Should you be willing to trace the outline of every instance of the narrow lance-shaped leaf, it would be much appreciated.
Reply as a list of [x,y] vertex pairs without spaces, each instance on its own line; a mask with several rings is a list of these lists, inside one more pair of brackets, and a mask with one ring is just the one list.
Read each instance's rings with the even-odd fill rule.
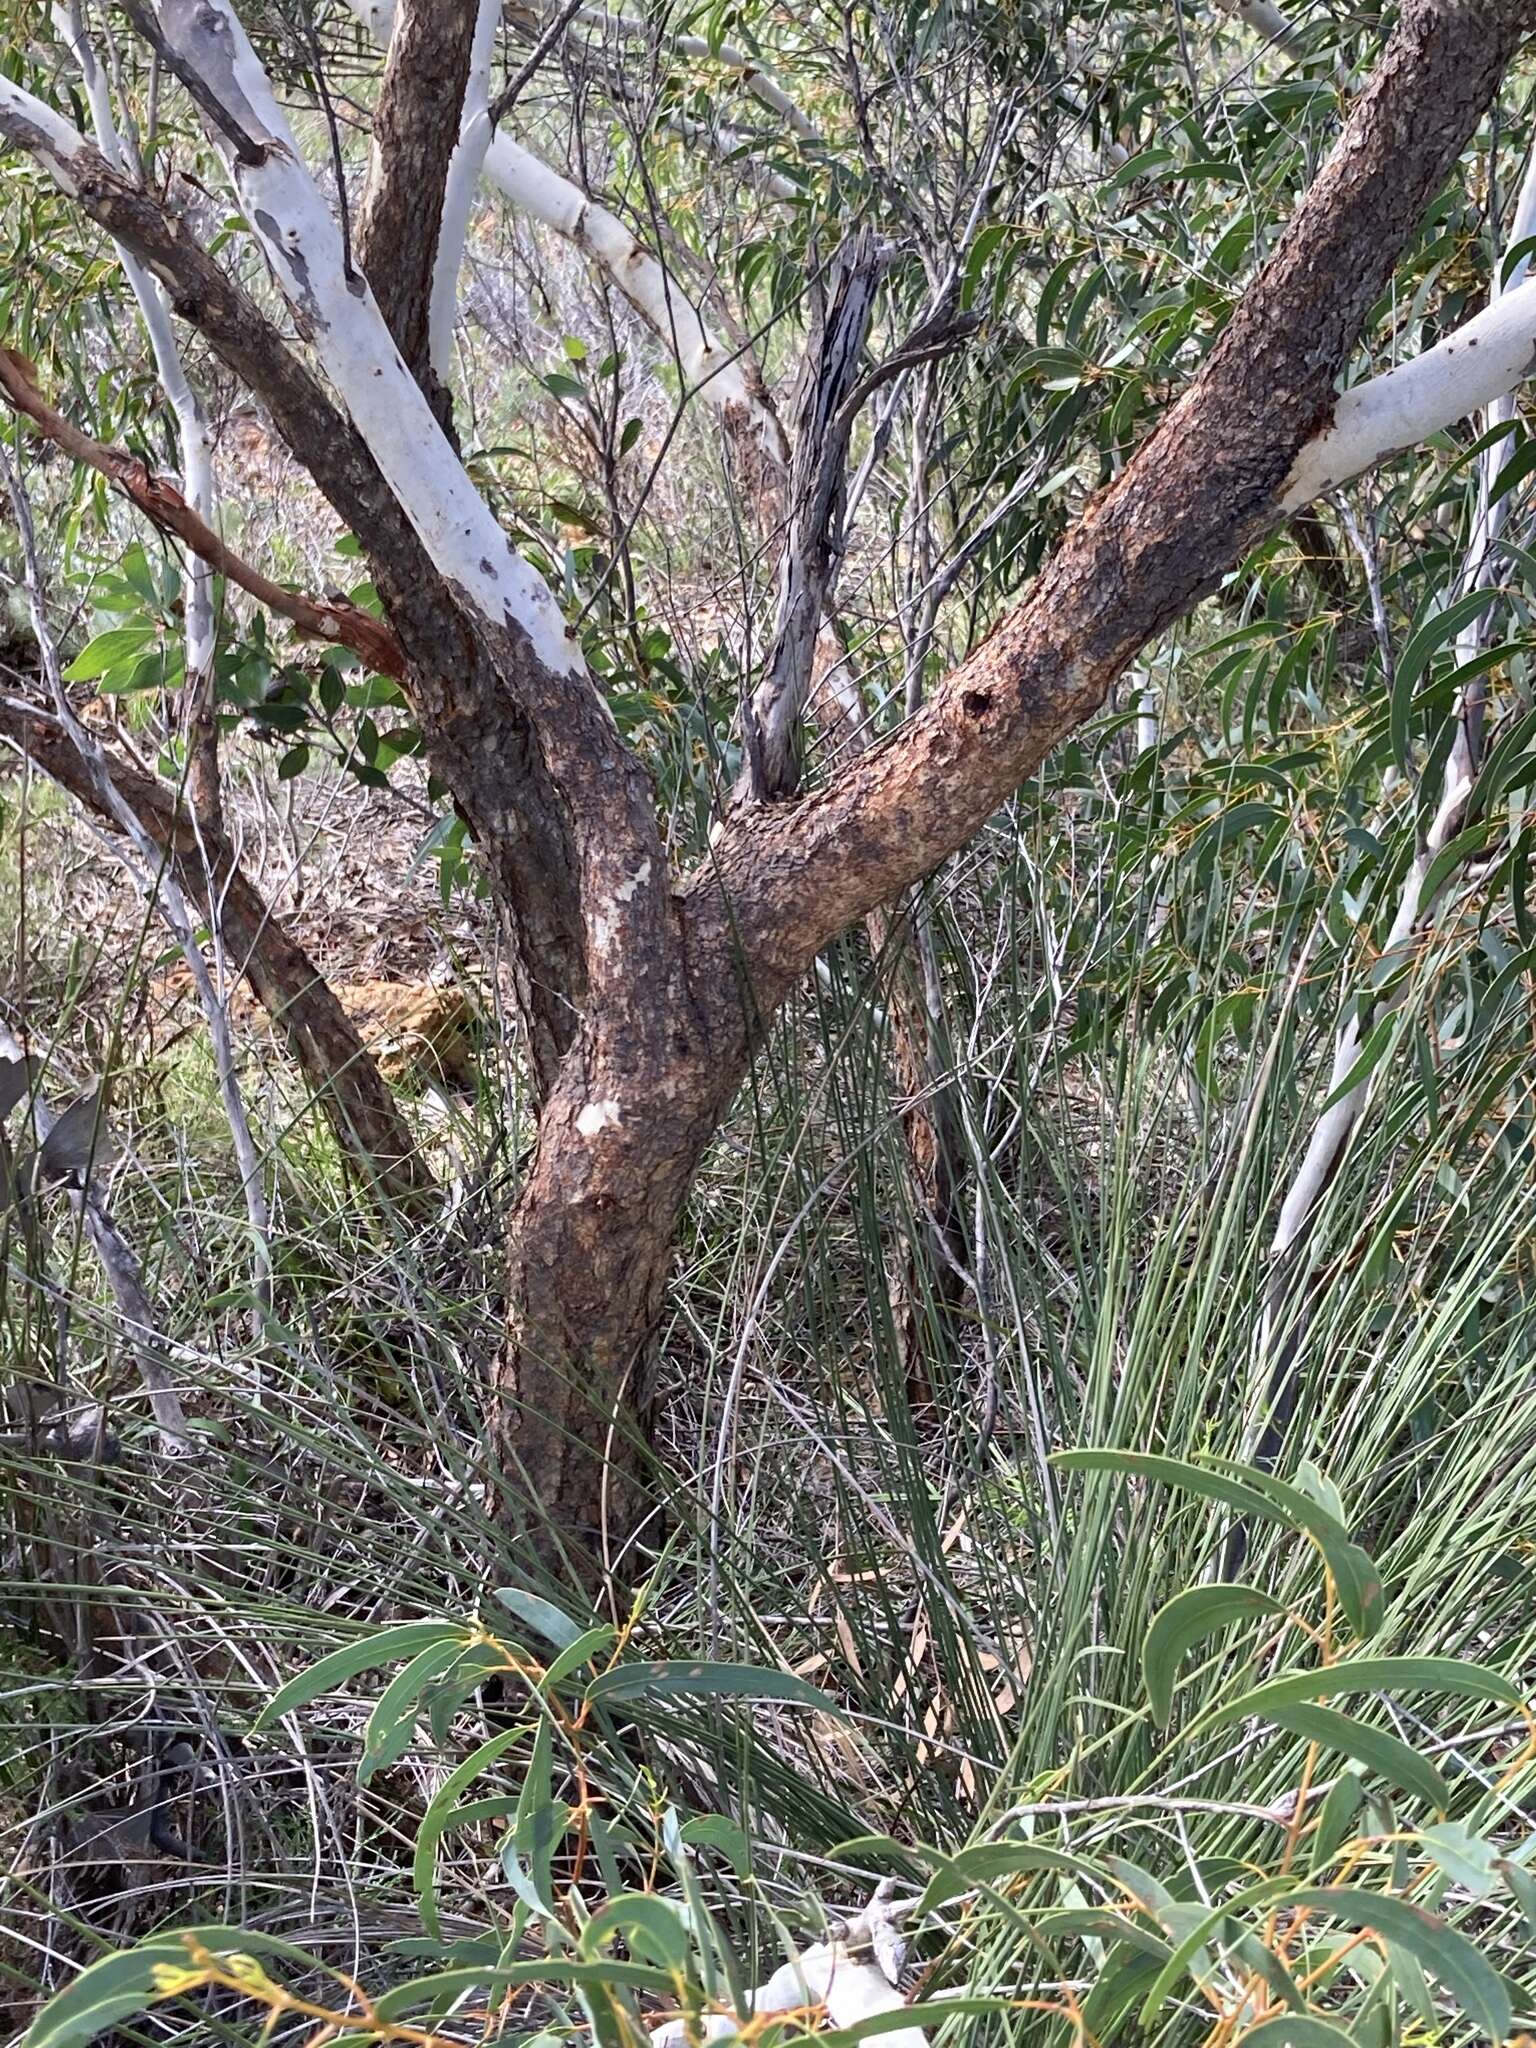
[[1211,1941],[1219,1935],[1224,1922],[1257,1905],[1268,1903],[1289,1888],[1290,1879],[1283,1875],[1262,1880],[1217,1906],[1198,1912],[1187,1932],[1178,1940],[1167,1961],[1146,1993],[1141,2012],[1141,2025],[1152,2026],[1158,2009],[1188,1971],[1202,1989],[1205,1980],[1193,1965]]
[[1502,1977],[1474,1943],[1428,1911],[1405,1900],[1352,1887],[1309,1887],[1292,1894],[1286,1904],[1328,1914],[1373,1931],[1387,1943],[1402,1946],[1456,2001],[1469,2019],[1498,2042],[1505,2041],[1511,2026],[1510,1996]]
[[1144,1643],[1142,1655],[1143,1673],[1156,1722],[1165,1727],[1171,1717],[1174,1683],[1180,1661],[1194,1644],[1242,1619],[1257,1615],[1276,1617],[1287,1612],[1283,1603],[1258,1589],[1244,1585],[1216,1584],[1188,1588],[1166,1603],[1155,1616]]
[[194,1968],[192,1949],[200,1948],[219,1958],[238,1954],[276,1957],[294,1961],[308,1974],[322,1968],[315,1957],[280,1938],[222,1925],[206,1925],[159,1935],[131,1949],[104,1957],[86,1969],[42,2008],[23,2037],[22,2048],[80,2048],[113,2027],[148,2010],[167,1996],[157,1986],[157,1971]]
[[577,1621],[546,1599],[518,1588],[502,1587],[496,1589],[495,1598],[518,1619],[558,1650],[565,1650],[590,1628],[590,1624]]
[[1048,1845],[1015,1842],[977,1843],[947,1858],[931,1848],[925,1852],[925,1860],[938,1865],[923,1894],[918,1910],[920,1917],[979,1885],[989,1884],[1002,1877],[1029,1872],[1049,1871],[1077,1879],[1086,1878],[1102,1889],[1112,1890],[1111,1879],[1091,1860]]
[[1311,1468],[1312,1492],[1290,1485],[1267,1472],[1211,1454],[1209,1464],[1243,1480],[1272,1501],[1289,1524],[1308,1533],[1318,1544],[1346,1615],[1355,1631],[1364,1638],[1376,1633],[1382,1621],[1382,1597],[1379,1573],[1372,1557],[1351,1538],[1348,1528],[1318,1497],[1326,1488],[1315,1468]]
[[1308,2013],[1282,2013],[1260,2023],[1242,2036],[1244,2048],[1359,2048],[1353,2036],[1347,2031]]
[[425,1620],[394,1626],[363,1637],[333,1652],[282,1686],[253,1722],[251,1733],[261,1732],[286,1715],[327,1693],[363,1672],[407,1658],[434,1643],[452,1641],[467,1645],[469,1638],[463,1627],[440,1621]]
[[600,1675],[587,1687],[586,1698],[594,1704],[647,1697],[681,1695],[781,1700],[835,1714],[841,1711],[829,1696],[795,1676],[772,1669],[743,1665],[682,1660],[658,1660],[643,1664],[622,1665]]
[[1420,1840],[1435,1863],[1454,1884],[1475,1898],[1487,1897],[1498,1884],[1497,1851],[1495,1845],[1462,1823],[1445,1822],[1421,1829]]
[[1436,652],[1451,640],[1463,625],[1486,610],[1490,601],[1487,589],[1478,589],[1461,595],[1419,627],[1410,637],[1396,663],[1389,714],[1393,753],[1400,768],[1411,768],[1412,703],[1418,681]]
[[1316,1826],[1309,1845],[1309,1872],[1314,1875],[1325,1869],[1349,1835],[1365,1797],[1361,1774],[1352,1769],[1341,1774],[1324,1797]]
[[1381,1584],[1373,1561],[1350,1537],[1348,1531],[1317,1500],[1263,1472],[1231,1460],[1211,1458],[1209,1466],[1132,1450],[1078,1449],[1053,1454],[1050,1462],[1063,1470],[1115,1472],[1167,1484],[1235,1508],[1246,1517],[1271,1521],[1313,1537],[1322,1552],[1351,1625],[1362,1635],[1373,1634],[1381,1619]]
[[365,1732],[363,1753],[356,1770],[359,1785],[366,1785],[375,1773],[398,1760],[410,1745],[421,1709],[423,1689],[459,1658],[465,1646],[452,1637],[424,1646],[388,1684],[375,1705]]
[[111,628],[91,640],[63,671],[64,679],[70,681],[92,681],[128,660],[140,656],[155,638],[156,629],[152,621]]
[[1182,1488],[1204,1498],[1215,1500],[1256,1518],[1284,1522],[1290,1520],[1276,1505],[1252,1487],[1220,1474],[1171,1457],[1134,1451],[1083,1448],[1053,1453],[1048,1462],[1062,1471],[1105,1472],[1138,1477]]
[[451,1772],[427,1806],[417,1829],[412,1866],[412,1880],[422,1922],[430,1934],[437,1935],[440,1930],[436,1891],[436,1849],[443,1833],[454,1824],[455,1810],[468,1786],[530,1732],[525,1724],[500,1731],[481,1743]]
[[1284,1674],[1234,1699],[1211,1708],[1185,1731],[1188,1739],[1248,1717],[1274,1717],[1275,1710],[1302,1701],[1322,1699],[1350,1692],[1395,1692],[1414,1689],[1441,1690],[1518,1707],[1521,1696],[1507,1680],[1481,1666],[1460,1659],[1401,1656],[1347,1659],[1316,1669]]
[[1341,1712],[1321,1705],[1299,1703],[1274,1707],[1267,1717],[1289,1732],[1347,1756],[1375,1770],[1400,1789],[1420,1799],[1441,1813],[1449,1809],[1450,1789],[1435,1765],[1393,1734],[1368,1726]]
[[396,2023],[412,2010],[474,1992],[489,1997],[502,1991],[543,1984],[573,1987],[623,1985],[666,1995],[674,1989],[672,1978],[664,1971],[645,1965],[605,1958],[599,1962],[543,1957],[536,1960],[497,1967],[474,1966],[440,1971],[393,1988],[373,2000],[372,2011],[379,2020]]

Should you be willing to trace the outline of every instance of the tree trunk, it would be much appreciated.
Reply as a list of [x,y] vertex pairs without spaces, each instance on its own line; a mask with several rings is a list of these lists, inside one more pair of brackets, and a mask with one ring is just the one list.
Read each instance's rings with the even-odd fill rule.
[[611,1573],[646,1513],[645,1460],[654,1403],[653,1353],[679,1222],[692,1181],[746,1069],[749,1049],[742,1008],[728,972],[724,999],[710,1008],[689,1003],[656,1061],[628,1063],[618,1092],[613,1092],[611,1049],[585,1033],[572,1049],[540,1117],[535,1152],[509,1226],[507,1253],[507,1338],[499,1370],[494,1435],[499,1463],[550,1519],[528,1526],[532,1546],[545,1557],[562,1550],[584,1570],[597,1557]]

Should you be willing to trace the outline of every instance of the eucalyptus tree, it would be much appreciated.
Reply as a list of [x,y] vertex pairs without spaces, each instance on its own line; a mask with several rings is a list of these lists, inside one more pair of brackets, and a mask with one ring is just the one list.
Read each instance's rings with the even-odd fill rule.
[[[434,778],[473,837],[515,959],[521,1047],[538,1101],[536,1141],[506,1226],[507,1330],[494,1424],[501,1453],[560,1527],[589,1543],[625,1530],[647,1417],[646,1361],[690,1184],[777,1011],[840,934],[907,901],[1106,700],[1139,657],[1318,499],[1515,391],[1536,352],[1536,285],[1517,283],[1414,355],[1357,378],[1356,351],[1389,321],[1394,278],[1505,90],[1515,105],[1536,8],[1519,0],[1407,0],[1391,20],[1300,21],[1245,7],[1230,21],[1097,3],[1024,18],[959,5],[700,22],[454,0],[356,6],[388,55],[370,107],[361,41],[334,19],[208,0],[34,19],[0,82],[0,127],[54,233],[94,233],[126,269],[183,433],[180,490],[67,417],[18,335],[3,381],[12,406],[256,603],[400,682]],[[719,423],[755,551],[773,570],[765,657],[743,654],[738,703],[711,709],[708,831],[676,832],[644,744],[625,726],[596,592],[555,588],[487,484],[455,409],[452,332],[478,184],[568,242],[654,338],[684,404]],[[384,1188],[429,1201],[378,1077],[270,930],[206,802],[107,757],[87,773],[62,680],[51,699],[6,699],[5,732],[89,803],[121,802],[180,870],[275,1007],[318,1006],[298,1047],[350,1147]],[[264,416],[360,548],[380,604],[295,594],[225,544],[199,456],[202,409],[166,349],[166,307]],[[884,690],[852,680],[846,566],[884,516],[902,529]],[[771,215],[727,276],[705,277],[666,201],[678,149],[710,164],[717,229]],[[1205,177],[1240,188],[1243,206],[1197,247],[1176,217]],[[598,194],[584,122],[644,196],[628,215]],[[1283,80],[1224,134],[1226,68]],[[348,204],[343,123],[367,116],[373,139],[365,190]],[[180,686],[195,706],[208,660],[199,608]],[[1137,284],[1118,291],[1093,251],[1119,237]],[[791,402],[785,393],[801,301],[813,307]],[[570,174],[534,145],[563,123]],[[1181,103],[1174,149],[1156,126],[1170,93]],[[620,504],[599,590],[625,554]],[[588,402],[588,385],[562,374],[555,396]]]

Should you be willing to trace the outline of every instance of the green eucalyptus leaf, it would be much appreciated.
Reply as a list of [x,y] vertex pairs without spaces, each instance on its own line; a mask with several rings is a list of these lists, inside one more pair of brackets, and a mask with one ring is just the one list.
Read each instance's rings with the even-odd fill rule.
[[558,1650],[565,1650],[590,1628],[590,1624],[574,1619],[548,1600],[518,1588],[500,1587],[495,1590],[495,1597],[517,1619]]
[[455,1824],[457,1808],[464,1792],[480,1775],[500,1761],[507,1751],[526,1738],[529,1731],[525,1725],[499,1731],[480,1744],[451,1772],[430,1801],[417,1828],[412,1865],[412,1880],[423,1925],[435,1936],[441,1931],[436,1890],[436,1850],[443,1834]]
[[372,2001],[377,2018],[395,2023],[414,2010],[475,1992],[490,2000],[501,1992],[545,1984],[561,1987],[623,1985],[665,1996],[674,1988],[668,1973],[646,1965],[607,1958],[596,1962],[542,1956],[537,1960],[494,1967],[472,1966],[440,1971],[392,1988]]
[[1362,1806],[1365,1795],[1361,1771],[1353,1769],[1344,1771],[1324,1795],[1317,1823],[1309,1845],[1309,1873],[1315,1875],[1324,1869],[1352,1833],[1354,1821]]
[[587,1688],[586,1699],[593,1704],[667,1696],[728,1697],[783,1701],[838,1715],[842,1712],[829,1696],[794,1675],[769,1668],[681,1659],[663,1659],[641,1664],[622,1664],[597,1676]]
[[333,1652],[285,1684],[257,1716],[250,1732],[259,1733],[287,1714],[338,1688],[360,1673],[408,1658],[433,1644],[448,1641],[467,1646],[469,1638],[462,1626],[440,1621],[422,1620],[369,1633]]
[[1277,1617],[1287,1612],[1283,1603],[1253,1587],[1231,1584],[1214,1584],[1188,1588],[1166,1603],[1155,1616],[1142,1650],[1143,1675],[1152,1704],[1153,1720],[1166,1727],[1171,1717],[1174,1686],[1179,1662],[1196,1643],[1251,1616]]
[[114,669],[137,660],[156,637],[156,626],[151,622],[112,628],[93,638],[62,671],[66,681],[92,681]]
[[195,1968],[191,1950],[194,1945],[219,1958],[239,1954],[287,1959],[309,1972],[320,1967],[312,1955],[279,1938],[221,1925],[205,1925],[158,1935],[132,1949],[109,1955],[88,1967],[43,2007],[22,2037],[21,2048],[79,2048],[124,2021],[145,2013],[166,1997],[156,1985],[156,1971]]
[[1395,1693],[1407,1690],[1438,1690],[1515,1707],[1521,1703],[1519,1693],[1506,1679],[1464,1659],[1397,1656],[1343,1659],[1331,1665],[1284,1674],[1234,1699],[1212,1707],[1185,1731],[1187,1739],[1250,1717],[1274,1718],[1275,1711],[1299,1702],[1325,1699],[1348,1693]]
[[1499,1879],[1497,1846],[1461,1823],[1447,1821],[1421,1829],[1419,1838],[1432,1859],[1452,1882],[1477,1898],[1488,1897],[1497,1887]]
[[1402,1947],[1454,1998],[1468,2018],[1498,2042],[1506,2040],[1512,2020],[1509,1992],[1500,1974],[1473,1943],[1434,1914],[1406,1900],[1353,1887],[1306,1887],[1291,1895],[1286,1904],[1332,1915],[1372,1931],[1390,1946]]
[[378,1771],[396,1762],[410,1746],[422,1706],[422,1695],[429,1682],[441,1676],[463,1654],[463,1642],[452,1637],[425,1645],[387,1685],[375,1705],[365,1731],[363,1752],[356,1771],[359,1785],[364,1787]]
[[675,1902],[654,1895],[629,1892],[609,1901],[583,1928],[579,1946],[581,1955],[595,1959],[610,1941],[622,1939],[631,1956],[680,1977],[686,1973],[691,1947],[689,1924],[685,1910]]
[[1272,2016],[1241,2035],[1244,2048],[1360,2048],[1353,2036],[1345,2029],[1305,2012],[1288,2012]]
[[1267,1717],[1289,1732],[1347,1756],[1375,1770],[1400,1789],[1420,1799],[1440,1813],[1450,1808],[1450,1790],[1436,1766],[1394,1735],[1369,1726],[1337,1710],[1314,1704],[1295,1703],[1272,1708]]

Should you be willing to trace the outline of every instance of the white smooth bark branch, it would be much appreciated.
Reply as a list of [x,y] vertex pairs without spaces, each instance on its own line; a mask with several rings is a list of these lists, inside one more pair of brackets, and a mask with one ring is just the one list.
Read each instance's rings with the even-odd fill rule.
[[[609,277],[674,357],[686,383],[729,420],[734,413],[747,424],[775,466],[783,466],[783,436],[770,409],[754,391],[742,363],[729,346],[712,333],[701,314],[658,259],[642,246],[619,218],[510,136],[499,132],[489,139],[480,174],[516,211],[560,234]],[[395,0],[347,0],[376,39],[387,42]]]
[[[181,460],[183,498],[209,527],[216,523],[211,431],[204,410],[186,375],[162,286],[132,254],[116,243],[118,260],[136,301],[152,349],[159,381],[176,419]],[[130,167],[113,116],[105,76],[85,30],[78,0],[53,7],[54,23],[78,65],[98,144],[111,167],[123,172]],[[186,678],[190,690],[198,692],[211,683],[215,638],[212,567],[194,554],[188,558],[185,616]]]
[[[174,882],[158,862],[148,870],[149,882],[188,966],[208,1027],[231,1138],[242,1176],[242,1191],[255,1252],[258,1296],[265,1302],[270,1292],[270,1219],[259,1161],[236,1071],[217,914],[218,898],[210,876],[209,897],[218,981],[210,974],[196,940],[196,922]],[[151,345],[161,387],[177,421],[184,500],[211,530],[216,514],[212,436],[206,413],[187,376],[175,338],[165,294],[158,280],[120,243],[113,244]],[[191,746],[193,723],[204,700],[212,702],[216,640],[213,566],[190,549],[185,557],[187,585],[184,612],[184,729]],[[78,64],[100,151],[115,170],[126,171],[129,162],[117,130],[102,69],[84,27],[78,0],[54,8],[54,22]],[[134,841],[141,857],[147,843],[141,833]]]
[[[1508,392],[1529,370],[1536,339],[1536,283],[1524,281],[1529,262],[1522,257],[1505,285],[1496,264],[1489,306],[1436,349],[1358,388],[1359,401],[1346,421],[1343,410],[1355,393],[1346,393],[1333,427],[1303,450],[1292,479],[1308,464],[1330,468],[1341,446],[1367,451],[1376,435],[1388,435],[1388,445],[1364,454],[1361,468],[1400,445],[1399,432],[1414,440],[1472,409],[1461,401],[1479,379],[1491,379],[1489,426],[1513,415]],[[1485,679],[1479,675],[1465,687],[1457,707],[1458,730],[1445,770],[1435,815],[1409,866],[1382,958],[1404,953],[1435,906],[1423,896],[1430,865],[1457,832],[1477,773],[1476,734]],[[1369,1099],[1373,1076],[1369,1074],[1321,1114],[1282,1205],[1271,1252],[1281,1258],[1301,1241]],[[1484,451],[1479,464],[1478,500],[1461,585],[1475,589],[1487,579],[1509,499],[1491,500],[1492,485],[1508,450],[1502,438]],[[1360,1057],[1365,1035],[1358,1009],[1337,1036],[1328,1093],[1333,1094]],[[1507,239],[1512,249],[1536,234],[1536,158],[1533,152]],[[1470,661],[1479,652],[1487,614],[1483,611],[1463,627],[1457,639],[1458,662]],[[1375,1010],[1385,1015],[1409,998],[1407,978]],[[1272,1314],[1266,1313],[1263,1350],[1270,1349]],[[1412,433],[1415,420],[1433,420]]]
[[[1271,1248],[1278,1258],[1299,1241],[1368,1100],[1373,1077],[1369,1073],[1319,1117],[1305,1154],[1285,1198]],[[1424,899],[1423,884],[1433,860],[1455,834],[1472,788],[1472,775],[1463,759],[1460,737],[1451,757],[1436,814],[1410,866],[1381,958],[1384,963],[1404,959],[1421,923],[1434,907]],[[1330,1093],[1342,1083],[1359,1057],[1365,1035],[1356,1014],[1338,1035],[1329,1082]],[[1406,979],[1376,1006],[1371,1022],[1403,1005],[1411,987]]]
[[1296,31],[1278,7],[1269,0],[1218,0],[1224,11],[1235,15],[1256,31],[1272,41],[1285,44],[1295,40]]
[[429,311],[429,350],[432,367],[445,385],[450,375],[453,333],[458,303],[458,287],[474,196],[493,134],[489,108],[491,68],[502,11],[501,0],[480,0],[458,139],[445,184]]
[[246,130],[264,144],[259,163],[244,163],[232,149],[223,150],[232,183],[282,292],[302,322],[317,357],[438,571],[463,591],[486,618],[526,634],[541,665],[557,676],[584,674],[581,652],[545,582],[515,550],[467,475],[405,363],[361,274],[347,275],[339,228],[306,168],[265,72],[226,0],[165,0],[161,17],[168,37]]
[[[778,116],[802,142],[815,143],[821,140],[818,129],[795,101],[757,61],[730,43],[714,45],[704,38],[683,34],[670,38],[674,46],[682,55],[713,62],[736,73],[743,89]],[[652,32],[646,21],[620,14],[610,14],[597,7],[582,7],[573,18],[576,23],[628,40],[649,40]]]
[[1506,292],[1443,341],[1414,358],[1341,394],[1331,424],[1302,448],[1281,490],[1280,509],[1288,515],[1392,454],[1411,447],[1467,415],[1506,396],[1536,368],[1536,283],[1534,279]]
[[771,411],[753,389],[738,353],[711,331],[700,313],[656,257],[644,248],[616,215],[596,202],[527,149],[498,132],[487,151],[483,175],[514,209],[560,233],[607,274],[676,360],[687,385],[724,416],[737,413],[749,426],[774,464],[783,463],[783,435]]

